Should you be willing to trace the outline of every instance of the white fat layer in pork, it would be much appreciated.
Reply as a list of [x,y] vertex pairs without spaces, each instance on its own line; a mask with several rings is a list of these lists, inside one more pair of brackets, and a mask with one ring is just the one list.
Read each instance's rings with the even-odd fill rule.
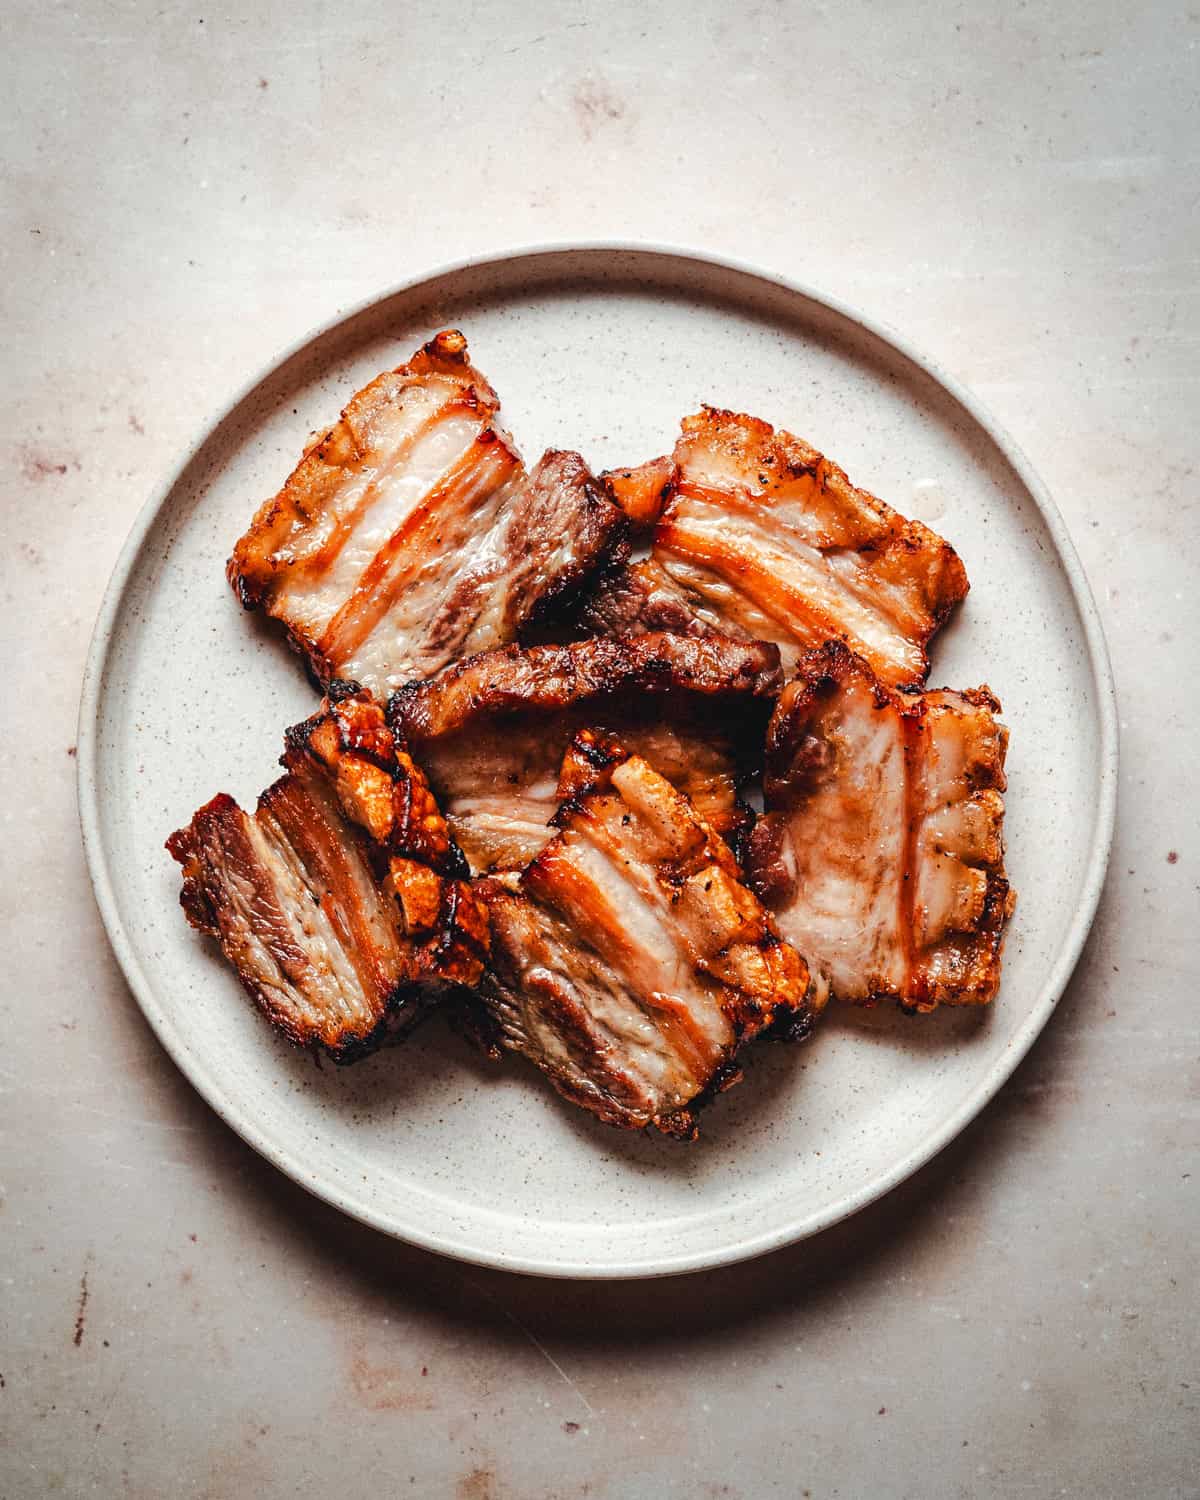
[[593,946],[604,954],[634,992],[647,997],[661,994],[687,1008],[694,1029],[702,1035],[715,1055],[733,1041],[733,1031],[721,1005],[717,988],[697,974],[683,948],[669,905],[652,871],[641,866],[633,852],[614,857],[591,842],[585,832],[567,831],[562,842],[560,858],[576,870],[587,890],[581,897],[574,882],[554,899]]
[[[318,1028],[332,1011],[356,1027],[373,1018],[372,1008],[367,1004],[352,961],[309,882],[308,872],[297,853],[269,812],[247,820],[247,834],[260,864],[270,873],[277,903],[292,931],[296,948],[303,958],[281,998],[283,1009],[299,1012],[305,1023]],[[255,913],[248,913],[251,928]]]
[[[678,579],[707,597],[711,587],[693,551],[729,556],[742,569],[748,605],[770,615],[772,602],[785,616],[776,620],[787,670],[801,651],[839,634],[856,650],[893,663],[901,676],[919,676],[923,669],[923,653],[898,631],[893,621],[900,592],[866,576],[860,558],[855,552],[825,553],[780,523],[776,508],[765,510],[759,519],[688,497],[671,512],[671,538],[659,558],[668,572],[674,574],[673,550],[682,550],[694,565]],[[808,622],[805,610],[815,610],[834,623],[832,628]],[[726,580],[711,602],[736,591]],[[735,619],[743,612],[735,607]]]
[[879,710],[868,688],[855,680],[820,721],[819,732],[833,758],[805,797],[803,815],[790,823],[784,839],[788,872],[794,872],[794,899],[778,913],[782,932],[806,958],[824,1000],[830,989],[843,998],[864,997],[874,990],[902,987],[906,974],[906,952],[900,920],[900,897],[907,823],[905,757],[899,717],[892,709]]
[[682,1065],[660,1030],[631,993],[623,976],[599,953],[582,944],[571,927],[536,903],[523,901],[519,905],[520,924],[506,922],[503,908],[493,914],[501,942],[523,958],[519,990],[506,992],[493,1006],[512,1045],[539,1060],[539,1064],[583,1095],[600,1094],[591,1070],[579,1061],[560,1022],[545,1003],[552,998],[585,1011],[605,1068],[615,1070],[627,1080],[629,1095],[640,1098],[644,1124],[656,1114],[679,1107],[695,1093],[698,1081]]
[[439,408],[446,391],[413,386],[389,412],[396,413],[386,432],[379,435],[389,445],[374,455],[375,460],[352,472],[339,491],[336,512],[332,506],[318,518],[315,531],[320,542],[329,534],[334,519],[361,504],[362,511],[344,543],[324,570],[295,568],[283,575],[277,609],[289,623],[317,639],[355,588],[374,557],[471,446],[485,424],[473,413],[452,414],[420,432]]

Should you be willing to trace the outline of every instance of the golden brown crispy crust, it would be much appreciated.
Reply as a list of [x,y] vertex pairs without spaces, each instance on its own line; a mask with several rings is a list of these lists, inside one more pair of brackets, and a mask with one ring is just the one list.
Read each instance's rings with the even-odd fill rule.
[[807,968],[748,888],[727,845],[697,817],[691,804],[642,759],[625,751],[611,737],[585,730],[577,736],[564,762],[559,788],[567,795],[554,820],[558,834],[519,877],[484,880],[475,885],[493,915],[493,965],[481,991],[511,1050],[520,1051],[545,1071],[558,1091],[609,1123],[636,1129],[652,1124],[672,1135],[693,1136],[700,1103],[737,1079],[735,1057],[740,1046],[782,1018],[806,1019]]
[[222,793],[168,839],[166,848],[183,867],[181,903],[192,925],[216,938],[259,1007],[294,1043],[322,1047],[338,1062],[352,1061],[415,1022],[442,985],[475,985],[482,975],[489,944],[487,912],[469,889],[465,861],[450,837],[422,771],[394,741],[379,705],[349,684],[337,684],[317,714],[288,732],[282,763],[288,773],[264,793],[253,818]]
[[423,771],[397,743],[381,707],[352,683],[332,683],[320,711],[287,732],[283,766],[294,770],[302,757],[313,761],[331,778],[346,817],[361,826],[389,857],[419,860],[440,874],[455,877],[466,874],[465,862],[451,838]]
[[428,681],[411,683],[392,695],[388,705],[388,720],[399,738],[416,747],[460,730],[479,714],[532,709],[559,709],[597,695],[634,687],[653,693],[681,690],[698,694],[774,696],[780,684],[777,652],[770,645],[706,638],[694,639],[661,633],[621,640],[597,637],[561,645],[501,648],[456,662]]
[[600,477],[615,502],[624,512],[635,529],[640,532],[646,532],[656,524],[676,475],[676,466],[671,456],[663,456],[634,467],[605,471]]
[[489,946],[486,920],[469,892],[467,863],[449,833],[423,770],[395,740],[380,706],[366,692],[354,691],[354,684],[338,684],[328,697],[322,711],[290,733],[282,763],[289,768],[299,754],[315,760],[332,780],[345,817],[363,829],[388,860],[386,886],[403,916],[406,934],[413,946],[414,977],[472,986],[479,979]]
[[[814,971],[819,1003],[827,993],[865,1005],[892,998],[908,1010],[929,1011],[940,1005],[985,1004],[993,999],[999,984],[1004,932],[1016,899],[1005,874],[1002,823],[1007,729],[995,719],[1001,705],[988,688],[898,693],[880,682],[867,663],[838,641],[807,654],[781,696],[768,729],[764,782],[765,814],[750,836],[746,877],[777,915],[783,933],[804,950]],[[894,891],[894,899],[870,907],[870,918],[838,926],[834,915],[842,898],[823,906],[822,879],[827,868],[843,881],[853,876],[860,892]],[[858,943],[864,955],[858,970],[849,959]],[[865,733],[855,739],[854,724],[865,724]]]
[[558,823],[562,819],[564,807],[569,807],[588,795],[604,790],[611,784],[612,771],[629,757],[629,753],[617,738],[601,730],[583,729],[576,734],[564,753],[556,793],[560,805],[554,821]]

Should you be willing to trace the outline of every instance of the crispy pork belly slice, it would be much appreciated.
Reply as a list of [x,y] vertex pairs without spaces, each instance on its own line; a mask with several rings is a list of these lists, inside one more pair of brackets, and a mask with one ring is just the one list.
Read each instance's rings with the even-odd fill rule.
[[650,692],[678,689],[711,696],[727,693],[774,697],[781,686],[778,650],[765,642],[741,643],[719,638],[693,638],[658,632],[627,640],[594,637],[562,645],[545,645],[524,649],[515,645],[462,660],[430,680],[408,684],[390,697],[388,709],[390,726],[404,741],[421,745],[466,726],[482,706],[493,711],[531,707],[564,707],[593,695],[632,685]]
[[166,845],[184,869],[181,902],[192,925],[215,938],[259,1008],[294,1042],[324,1049],[339,1062],[351,1061],[412,1026],[441,986],[479,982],[488,948],[487,915],[468,888],[464,858],[451,840],[421,770],[394,743],[381,710],[367,695],[335,690],[315,716],[287,733],[286,774],[263,794],[252,816],[223,793],[207,804]]
[[509,647],[456,663],[432,679],[404,687],[389,702],[389,719],[396,733],[422,761],[453,833],[477,872],[525,865],[549,841],[562,756],[576,731],[591,722],[617,735],[691,798],[716,831],[732,839],[745,830],[752,818],[739,793],[747,772],[747,749],[759,747],[771,696],[779,689],[775,648],[729,641],[695,641],[672,635],[646,636],[633,640],[591,639],[563,646]]
[[612,629],[666,628],[669,615],[690,614],[700,628],[716,628],[734,636],[775,641],[789,673],[802,651],[839,639],[867,660],[882,681],[895,687],[921,684],[928,668],[926,644],[954,604],[968,592],[965,571],[950,544],[916,521],[908,521],[879,499],[851,485],[844,472],[805,443],[752,417],[707,408],[686,420],[674,453],[677,471],[655,532],[650,562],[604,580],[593,614]]
[[816,1005],[829,997],[865,1004],[892,997],[907,1009],[929,1011],[939,1004],[982,1004],[994,998],[999,982],[1004,928],[1016,901],[1004,873],[1002,827],[1006,728],[995,719],[1001,707],[987,689],[896,693],[880,683],[863,660],[836,642],[807,655],[779,700],[768,731],[765,784],[766,815],[752,831],[747,876],[776,915],[782,934],[804,954],[812,972]]
[[652,1124],[672,1135],[694,1136],[696,1110],[706,1097],[735,1079],[738,1047],[781,1018],[804,1019],[808,978],[804,962],[778,935],[766,911],[742,883],[730,850],[697,816],[690,803],[640,757],[628,754],[606,738],[584,731],[575,742],[563,774],[573,793],[555,817],[559,832],[522,874],[487,878],[475,884],[492,917],[493,960],[481,992],[507,1046],[540,1066],[560,1093],[610,1124],[639,1129]]
[[457,657],[506,643],[526,624],[587,575],[622,539],[629,523],[577,454],[548,451],[530,474],[499,425],[496,393],[468,361],[466,341],[458,332],[443,332],[401,368],[380,376],[351,400],[338,423],[312,444],[280,493],[261,508],[227,565],[230,580],[246,608],[261,608],[283,623],[321,681],[353,678],[381,697],[408,679],[429,674]]

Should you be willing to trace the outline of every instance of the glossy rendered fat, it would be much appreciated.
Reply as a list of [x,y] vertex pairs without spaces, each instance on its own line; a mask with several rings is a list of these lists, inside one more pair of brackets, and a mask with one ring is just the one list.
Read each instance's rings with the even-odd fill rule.
[[[902,594],[865,580],[861,563],[850,555],[827,554],[804,537],[803,513],[778,507],[761,514],[740,514],[688,493],[682,493],[662,534],[662,564],[749,632],[757,630],[779,645],[787,667],[793,664],[799,652],[835,635],[854,643],[854,648],[870,655],[887,680],[913,682],[924,676],[925,660],[922,648],[897,628],[897,617],[908,613]],[[710,582],[702,569],[717,575]]]
[[549,825],[557,805],[558,768],[571,730],[554,715],[540,717],[510,715],[483,719],[479,724],[421,748],[421,759],[444,808],[450,829],[476,873],[523,867],[543,849],[555,832]]
[[673,922],[670,904],[655,873],[635,847],[644,830],[626,824],[627,838],[603,839],[593,821],[630,816],[619,799],[597,799],[597,804],[547,851],[534,879],[526,883],[532,891],[551,894],[555,907],[595,951],[605,954],[633,993],[645,996],[664,995],[687,1008],[694,1032],[705,1043],[710,1067],[733,1040],[733,1031],[711,983],[695,971],[678,923]]
[[704,1085],[670,1037],[630,990],[622,974],[600,953],[582,946],[573,926],[553,911],[493,882],[489,904],[494,942],[504,967],[489,978],[488,1004],[499,1023],[509,1048],[535,1060],[561,1093],[610,1123],[643,1126],[684,1106]]
[[379,547],[352,594],[321,637],[321,651],[341,677],[364,684],[383,699],[404,681],[427,675],[473,648],[472,637],[484,648],[508,639],[485,614],[489,584],[504,573],[502,511],[512,492],[511,480],[522,471],[515,453],[498,441],[469,447],[460,458],[458,471],[437,477],[406,525]]
[[408,388],[372,431],[371,459],[348,475],[337,496],[337,504],[317,516],[304,550],[310,559],[327,548],[338,519],[344,519],[346,534],[335,552],[318,567],[301,562],[290,569],[279,593],[286,598],[288,621],[318,641],[378,553],[409,518],[438,481],[470,449],[488,423],[478,412],[446,410],[448,397],[457,389],[439,381]]
[[905,753],[899,715],[878,711],[869,686],[853,680],[832,710],[818,719],[811,730],[813,750],[822,747],[827,774],[815,774],[800,815],[788,826],[784,853],[796,898],[779,914],[789,940],[809,959],[820,1004],[832,992],[848,997],[898,990],[904,983],[906,963],[900,901],[907,833]]

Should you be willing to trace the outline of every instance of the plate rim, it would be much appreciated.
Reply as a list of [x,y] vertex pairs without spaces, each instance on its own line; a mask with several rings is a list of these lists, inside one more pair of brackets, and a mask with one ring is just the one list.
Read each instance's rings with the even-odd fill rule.
[[[275,355],[197,428],[198,435],[140,508],[108,580],[89,645],[82,680],[77,730],[77,795],[85,860],[106,934],[125,979],[159,1043],[201,1098],[254,1150],[301,1187],[352,1218],[397,1239],[464,1262],[522,1274],[573,1280],[627,1280],[694,1272],[743,1261],[823,1232],[883,1197],[936,1156],[987,1106],[1018,1066],[1048,1022],[1078,962],[1100,901],[1114,836],[1119,760],[1116,690],[1107,643],[1095,599],[1063,517],[1045,485],[1017,443],[970,390],[889,325],[808,284],[747,261],[680,244],[603,238],[524,243],[463,257],[424,269],[331,315]],[[1031,497],[1052,539],[1082,623],[1099,724],[1098,791],[1080,897],[1064,941],[1031,1010],[1004,1053],[992,1063],[955,1109],[891,1167],[820,1212],[790,1218],[782,1226],[705,1250],[616,1262],[517,1255],[396,1222],[339,1186],[314,1179],[296,1150],[271,1138],[222,1091],[219,1079],[201,1066],[179,1038],[140,961],[119,912],[102,833],[97,769],[99,728],[110,651],[130,581],[148,534],[202,448],[268,378],[314,343],[385,302],[443,278],[509,262],[570,255],[639,256],[686,261],[702,267],[744,275],[834,313],[892,348],[943,389],[989,436]]]

